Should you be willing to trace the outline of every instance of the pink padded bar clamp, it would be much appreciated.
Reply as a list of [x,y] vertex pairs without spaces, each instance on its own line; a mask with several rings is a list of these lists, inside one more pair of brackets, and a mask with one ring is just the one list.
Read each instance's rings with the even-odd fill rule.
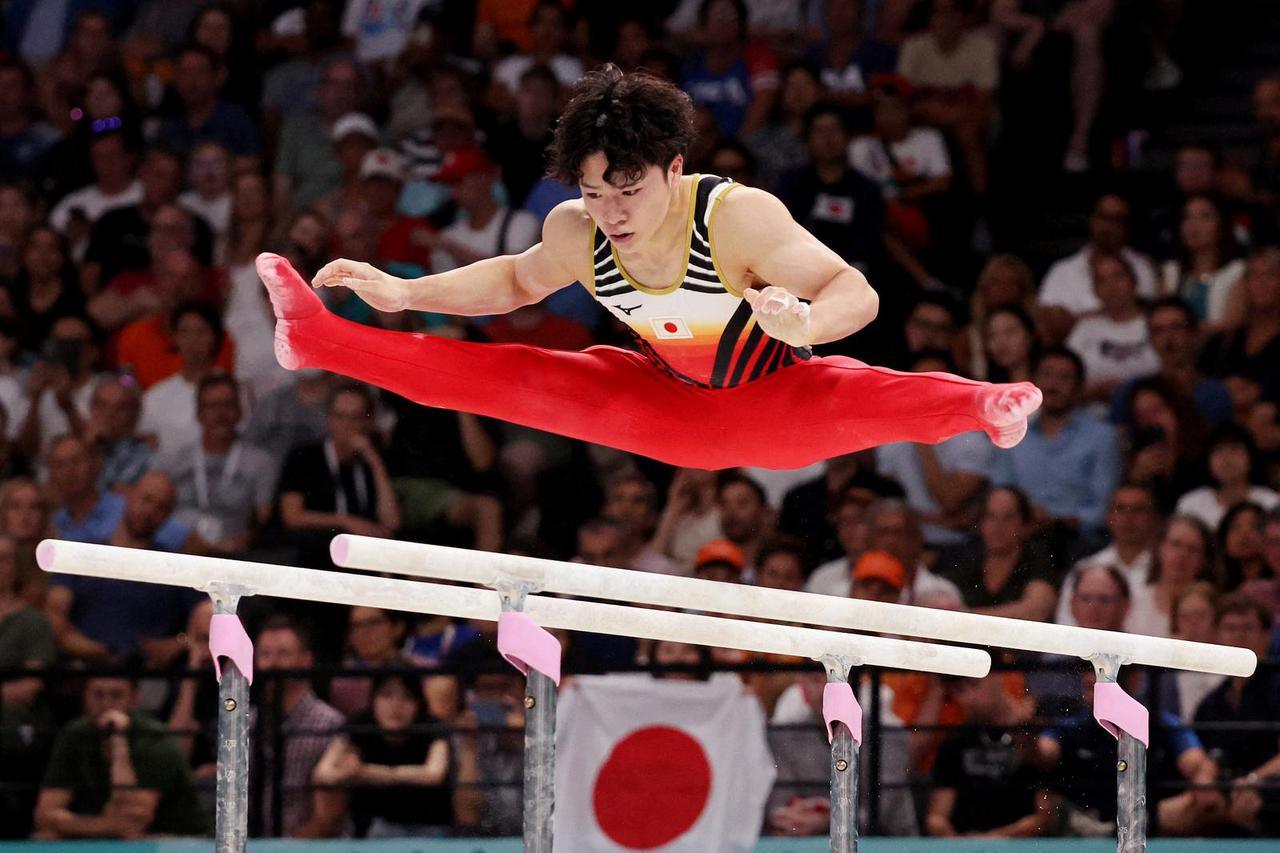
[[532,669],[550,678],[558,687],[561,677],[561,647],[559,641],[550,633],[536,624],[524,612],[504,611],[499,615],[497,644],[499,651],[506,660],[526,675]]
[[210,627],[209,646],[218,682],[222,681],[222,672],[220,658],[227,657],[245,677],[250,685],[253,680],[253,664],[254,652],[252,643],[238,617],[234,614],[213,614]]
[[836,734],[835,723],[842,723],[848,728],[855,742],[861,746],[862,740],[862,710],[854,695],[851,685],[846,682],[829,682],[824,686],[823,701],[823,714],[829,737],[829,743],[833,741]]
[[1144,746],[1149,746],[1149,710],[1128,694],[1116,682],[1098,682],[1094,689],[1094,717],[1114,737],[1118,739],[1120,730],[1138,739]]

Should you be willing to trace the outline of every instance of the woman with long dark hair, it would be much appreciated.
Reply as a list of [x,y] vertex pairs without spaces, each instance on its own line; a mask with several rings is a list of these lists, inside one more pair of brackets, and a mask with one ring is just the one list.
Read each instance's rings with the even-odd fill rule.
[[34,480],[26,477],[15,477],[0,484],[0,533],[10,538],[15,543],[17,580],[21,595],[35,607],[43,608],[48,575],[39,569],[35,557],[35,549],[39,541],[53,534],[50,503]]
[[217,2],[202,9],[192,19],[187,40],[211,51],[220,59],[228,74],[221,93],[226,99],[254,111],[260,104],[260,80],[251,31],[231,3]]
[[1249,501],[1243,501],[1231,507],[1223,517],[1217,531],[1217,544],[1221,558],[1221,586],[1225,593],[1236,592],[1244,583],[1265,580],[1272,577],[1272,572],[1263,556],[1262,532],[1263,508],[1257,504]]
[[1036,308],[1036,280],[1029,266],[1018,256],[1010,254],[997,254],[990,257],[980,272],[969,305],[969,322],[962,335],[956,336],[956,362],[971,376],[980,377],[988,375],[985,334],[987,318],[998,309],[1007,306],[1019,307],[1031,318]]
[[373,683],[371,707],[350,717],[347,733],[332,741],[314,770],[313,781],[318,785],[349,787],[350,807],[357,837],[441,837],[447,835],[453,822],[451,759],[448,735],[428,713],[417,676],[407,671],[380,676]]
[[1033,366],[1039,358],[1041,348],[1033,319],[1020,305],[1007,304],[990,311],[986,316],[983,326],[986,372],[986,381],[999,382],[1030,381]]
[[1198,194],[1190,196],[1184,203],[1178,233],[1177,257],[1165,263],[1160,270],[1165,292],[1177,295],[1192,307],[1198,319],[1211,330],[1240,323],[1242,304],[1237,297],[1237,290],[1245,269],[1239,246],[1234,236],[1230,219],[1226,216],[1220,203],[1212,196]]
[[1057,598],[1052,564],[1043,550],[1029,538],[1033,516],[1031,504],[1024,494],[1015,488],[1003,486],[990,489],[985,499],[978,527],[979,536],[974,545],[959,555],[954,565],[940,571],[960,589],[966,606],[978,613],[1048,622],[1051,617]]
[[1207,447],[1208,473],[1212,483],[1185,493],[1178,502],[1176,512],[1198,516],[1210,529],[1219,530],[1228,512],[1247,500],[1265,511],[1280,503],[1280,496],[1271,488],[1261,485],[1261,467],[1253,439],[1248,430],[1233,423],[1228,423],[1214,432]]
[[85,311],[85,298],[74,277],[74,265],[70,262],[69,249],[66,239],[50,226],[38,226],[29,233],[23,248],[21,266],[11,294],[19,345],[22,350],[37,354],[49,339],[53,324],[62,316],[83,315]]
[[[1130,425],[1130,441],[1134,450],[1133,467],[1129,476],[1153,486],[1163,512],[1171,510],[1180,497],[1203,482],[1203,456],[1206,445],[1206,428],[1192,400],[1166,378],[1155,376],[1135,382],[1129,401],[1126,420]],[[1157,451],[1163,458],[1158,470],[1149,470],[1148,457]]]

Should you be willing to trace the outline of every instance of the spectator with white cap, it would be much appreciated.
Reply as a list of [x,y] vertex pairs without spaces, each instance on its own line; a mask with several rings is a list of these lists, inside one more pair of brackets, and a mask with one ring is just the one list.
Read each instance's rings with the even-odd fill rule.
[[313,208],[324,214],[331,222],[336,221],[342,211],[358,207],[363,196],[361,188],[361,167],[366,156],[378,146],[381,140],[381,133],[372,118],[361,112],[350,112],[338,119],[331,128],[330,137],[341,173],[340,184],[315,202]]
[[432,271],[432,248],[436,242],[435,230],[426,219],[401,214],[396,206],[405,184],[406,164],[404,157],[393,149],[384,147],[371,150],[363,158],[360,169],[360,194],[364,219],[376,237],[376,258],[373,262],[402,276],[418,276]]

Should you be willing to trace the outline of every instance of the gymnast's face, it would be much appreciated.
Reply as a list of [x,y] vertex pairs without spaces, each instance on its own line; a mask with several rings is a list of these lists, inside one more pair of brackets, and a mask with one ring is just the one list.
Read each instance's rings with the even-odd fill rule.
[[646,245],[658,231],[673,207],[678,207],[679,178],[682,174],[683,157],[677,156],[666,170],[654,165],[649,165],[637,181],[618,174],[609,175],[615,183],[604,180],[609,165],[603,152],[596,152],[583,159],[580,186],[586,211],[620,251],[630,252]]

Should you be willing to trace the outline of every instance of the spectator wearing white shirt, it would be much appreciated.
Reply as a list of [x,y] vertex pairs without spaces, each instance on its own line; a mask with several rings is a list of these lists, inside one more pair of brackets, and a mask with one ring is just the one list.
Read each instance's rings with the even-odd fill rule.
[[[827,731],[822,719],[822,700],[825,684],[822,675],[801,674],[779,697],[770,719],[769,742],[778,765],[776,782],[767,805],[766,833],[791,837],[819,835],[828,831],[830,821],[828,796],[811,783],[817,768],[824,767],[830,758]],[[892,711],[895,697],[891,687],[880,682],[881,732],[866,735],[881,738],[885,763],[880,766],[880,781],[884,788],[880,793],[881,832],[887,835],[906,836],[919,834],[915,806],[908,782],[910,778],[908,735],[903,723]],[[859,681],[857,688],[861,706],[870,707],[870,681]],[[869,785],[859,795],[859,814],[865,823]],[[867,773],[869,751],[861,750],[862,773]]]
[[253,534],[267,521],[273,509],[278,466],[276,459],[265,451],[241,440],[237,429],[242,414],[240,388],[233,377],[221,372],[207,374],[197,385],[197,418],[201,433],[195,443],[181,446],[157,458],[152,467],[169,475],[177,494],[175,519],[192,527],[215,550],[230,554],[242,553],[250,547]]
[[442,5],[441,0],[397,0],[391,3],[384,0],[353,0],[346,5],[341,27],[342,35],[354,41],[356,58],[363,63],[391,63],[404,51],[424,9]]
[[[850,548],[849,559],[836,563],[829,563],[814,572],[805,587],[806,591],[850,597],[853,593],[854,568],[865,551],[883,551],[895,557],[904,567],[905,577],[898,598],[899,603],[914,604],[918,598],[938,595],[963,600],[960,590],[952,582],[933,573],[923,562],[924,544],[919,517],[906,502],[895,498],[886,498],[875,502],[867,513],[865,548]],[[857,545],[856,525],[849,531],[850,545]]]
[[213,256],[215,264],[223,265],[231,222],[232,197],[230,184],[231,176],[231,156],[229,151],[217,141],[205,141],[194,147],[188,166],[188,175],[191,188],[178,197],[179,205],[208,224],[214,238],[214,249]]
[[878,185],[885,199],[887,232],[885,244],[892,257],[924,287],[934,276],[915,256],[939,244],[941,206],[951,186],[952,169],[943,136],[933,128],[913,127],[911,119],[912,84],[899,74],[876,74],[871,81],[874,127],[874,134],[853,140],[847,147],[848,160],[853,169]]
[[1136,293],[1137,280],[1133,269],[1125,258],[1115,253],[1096,252],[1089,259],[1094,292],[1101,306],[1101,312],[1079,319],[1065,344],[1080,357],[1085,367],[1084,399],[1099,403],[1109,401],[1119,384],[1159,371],[1160,362],[1150,342],[1148,325]]
[[[904,99],[909,92],[909,87],[895,75],[877,75],[873,80],[873,87],[880,93],[875,102],[875,133],[857,137],[850,143],[848,151],[850,165],[862,174],[882,186],[887,197],[908,201],[925,192],[947,192],[953,169],[944,138],[939,131],[931,127],[912,126],[903,100],[901,112],[894,108],[900,104],[894,97]],[[897,85],[899,90],[890,91],[890,83]]]
[[452,151],[445,156],[441,169],[434,178],[435,182],[449,186],[454,199],[462,214],[458,221],[436,234],[428,234],[424,239],[431,242],[433,270],[438,273],[496,256],[523,252],[539,240],[540,225],[532,213],[503,207],[494,195],[494,185],[498,177],[498,169],[479,148],[468,146]]
[[1083,571],[1091,566],[1107,566],[1119,571],[1131,589],[1144,585],[1151,570],[1153,552],[1159,537],[1159,516],[1155,495],[1149,485],[1135,482],[1122,483],[1112,494],[1109,502],[1106,525],[1112,541],[1108,546],[1080,560],[1063,583],[1055,618],[1059,624],[1077,625],[1071,606],[1075,584]]
[[859,556],[867,550],[869,538],[868,509],[870,502],[861,494],[861,490],[847,489],[841,496],[831,514],[831,521],[834,527],[837,540],[843,553],[838,557],[820,564],[806,579],[803,590],[807,592],[845,597],[850,594],[852,570]]
[[1269,511],[1280,502],[1280,496],[1271,488],[1258,484],[1261,472],[1254,441],[1248,429],[1228,422],[1215,430],[1209,441],[1207,452],[1209,474],[1214,484],[1195,489],[1181,496],[1176,506],[1176,513],[1190,515],[1202,521],[1212,530],[1216,530],[1226,513],[1239,502],[1250,501]]
[[1232,223],[1217,200],[1210,195],[1201,194],[1188,197],[1184,203],[1178,230],[1177,257],[1166,262],[1160,270],[1164,292],[1179,295],[1194,311],[1197,319],[1213,331],[1238,324],[1243,318],[1243,295],[1239,287],[1245,268],[1238,244],[1232,231]]
[[1099,198],[1088,220],[1089,240],[1081,249],[1052,265],[1044,278],[1038,297],[1041,305],[1062,309],[1073,319],[1100,310],[1101,304],[1094,290],[1090,266],[1091,257],[1098,253],[1118,253],[1132,266],[1139,298],[1152,299],[1157,295],[1155,272],[1148,258],[1127,246],[1130,226],[1130,204],[1120,195],[1109,193]]
[[139,433],[155,437],[157,452],[168,453],[188,445],[193,445],[200,439],[200,426],[197,420],[197,391],[200,381],[216,369],[215,360],[223,342],[224,334],[221,320],[212,309],[197,303],[187,303],[178,307],[172,315],[173,341],[181,360],[181,369],[171,376],[152,385],[143,395]]
[[1199,581],[1206,581],[1212,578],[1216,561],[1213,532],[1196,517],[1178,514],[1170,518],[1154,551],[1150,571],[1143,584],[1132,587],[1131,608],[1125,623],[1128,631],[1159,637],[1171,637],[1174,608],[1181,595]]
[[72,315],[59,318],[52,326],[49,345],[42,349],[41,357],[28,373],[25,415],[16,436],[20,447],[29,459],[44,459],[54,440],[64,433],[81,434],[90,413],[90,401],[98,376],[92,369],[97,362],[100,351],[91,326],[85,317]]
[[143,199],[143,186],[135,176],[135,157],[122,133],[110,132],[94,138],[89,144],[90,161],[95,178],[93,183],[69,193],[49,213],[49,222],[72,243],[72,254],[79,262],[87,248],[89,232],[93,223],[105,213],[113,209],[140,204]]
[[976,195],[983,196],[987,193],[987,162],[993,97],[999,82],[999,51],[990,33],[981,28],[969,26],[968,11],[959,0],[935,0],[930,10],[927,29],[903,40],[897,70],[921,91],[913,107],[925,122],[945,129],[954,141],[966,166],[970,184]]

